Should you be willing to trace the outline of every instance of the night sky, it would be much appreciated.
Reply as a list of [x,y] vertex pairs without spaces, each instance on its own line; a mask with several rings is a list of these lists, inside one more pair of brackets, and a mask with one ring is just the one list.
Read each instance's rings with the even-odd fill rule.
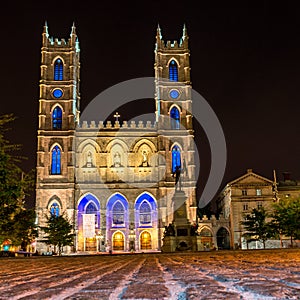
[[[272,178],[273,168],[277,172],[278,178],[282,180],[282,172],[289,171],[293,179],[300,179],[299,156],[299,123],[300,103],[299,99],[300,65],[300,10],[295,6],[286,4],[277,6],[270,1],[245,2],[238,4],[230,1],[220,6],[218,2],[210,1],[187,1],[181,2],[171,1],[121,1],[94,1],[69,2],[48,1],[36,4],[26,1],[22,6],[8,3],[2,4],[0,21],[1,55],[1,103],[0,114],[13,113],[17,118],[9,135],[12,141],[23,145],[22,154],[29,158],[23,165],[27,171],[35,167],[36,138],[38,115],[41,35],[45,19],[48,23],[50,36],[67,39],[74,20],[81,50],[81,111],[96,96],[105,89],[122,81],[139,77],[154,76],[154,52],[156,28],[159,22],[164,40],[179,40],[182,34],[182,27],[185,22],[188,31],[191,55],[191,78],[193,88],[201,94],[211,106],[218,117],[223,128],[227,144],[228,155],[227,166],[222,187],[228,182],[245,173],[248,168],[261,175]],[[201,166],[199,192],[203,188],[209,172],[210,158],[207,139],[201,127],[195,123],[196,139],[200,152]],[[130,117],[144,110],[154,111],[154,102],[150,101],[147,109],[142,105],[124,109],[119,111],[123,117]]]

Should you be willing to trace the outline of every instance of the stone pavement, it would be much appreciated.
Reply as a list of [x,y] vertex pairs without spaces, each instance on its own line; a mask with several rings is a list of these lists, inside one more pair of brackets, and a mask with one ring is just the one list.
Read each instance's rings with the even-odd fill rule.
[[250,299],[300,299],[300,249],[275,250],[225,251],[180,253],[126,254],[50,257],[34,257],[0,258],[0,299],[108,299],[112,300],[123,299],[176,299],[180,300],[189,299]]

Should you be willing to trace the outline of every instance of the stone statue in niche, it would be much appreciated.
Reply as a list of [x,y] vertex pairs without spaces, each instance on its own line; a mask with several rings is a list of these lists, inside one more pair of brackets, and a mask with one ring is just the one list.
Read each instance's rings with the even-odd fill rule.
[[146,150],[142,150],[142,162],[140,166],[141,167],[149,167],[148,156],[148,152]]
[[120,167],[122,166],[121,161],[121,156],[119,152],[116,152],[113,157],[113,167]]
[[86,166],[88,167],[92,167],[93,166],[92,157],[92,153],[89,151],[87,155],[86,162]]

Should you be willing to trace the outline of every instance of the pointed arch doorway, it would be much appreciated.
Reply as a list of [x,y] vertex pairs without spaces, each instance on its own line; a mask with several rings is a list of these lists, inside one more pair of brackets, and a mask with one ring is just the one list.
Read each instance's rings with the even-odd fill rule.
[[148,250],[152,249],[152,247],[151,234],[147,231],[143,231],[140,236],[140,249],[143,250]]
[[230,249],[230,238],[229,233],[227,229],[223,227],[221,227],[217,232],[217,243],[218,249]]
[[124,251],[124,247],[125,243],[124,234],[122,232],[118,231],[114,233],[112,239],[112,246],[113,244],[112,250],[117,251]]

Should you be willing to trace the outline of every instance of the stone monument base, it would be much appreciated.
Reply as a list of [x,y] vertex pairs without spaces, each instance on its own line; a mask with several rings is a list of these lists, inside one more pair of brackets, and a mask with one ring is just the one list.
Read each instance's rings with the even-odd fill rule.
[[193,226],[187,218],[186,205],[186,194],[182,191],[176,191],[173,197],[173,206],[175,207],[174,216],[173,222],[166,227],[165,236],[164,234],[162,249],[161,247],[162,252],[188,251],[201,251],[201,240],[200,236],[197,236]]
[[162,249],[161,247],[162,252],[167,252],[186,251],[200,251],[202,250],[201,243],[201,237],[199,236],[167,236],[163,238],[163,244]]

